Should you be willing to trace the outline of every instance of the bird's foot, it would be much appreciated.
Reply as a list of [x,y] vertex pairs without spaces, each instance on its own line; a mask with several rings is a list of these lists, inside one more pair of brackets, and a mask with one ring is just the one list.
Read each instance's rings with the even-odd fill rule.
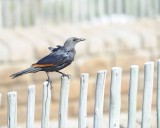
[[62,77],[66,76],[66,77],[70,78],[71,76],[71,75],[63,73],[64,72],[56,71],[61,74],[62,74]]
[[47,83],[50,83],[51,86],[50,89],[54,88],[52,86],[52,81],[49,79],[45,80],[49,82]]
[[71,77],[71,75],[69,74],[62,74],[62,77],[66,77],[64,76],[68,77],[69,80]]
[[53,82],[49,79],[45,80],[48,81],[51,85],[52,83]]

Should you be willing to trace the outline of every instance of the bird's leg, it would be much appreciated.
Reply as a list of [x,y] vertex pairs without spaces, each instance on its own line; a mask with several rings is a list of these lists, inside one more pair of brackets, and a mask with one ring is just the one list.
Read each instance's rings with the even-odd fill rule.
[[60,71],[55,71],[61,74],[63,75],[61,76],[67,76],[69,79],[71,75],[67,74],[64,73]]
[[47,81],[50,82],[51,82],[49,75],[48,71],[47,73],[46,71],[47,77]]
[[46,72],[47,76],[47,80],[51,85],[51,90],[52,88],[52,82],[49,76],[49,74],[50,73]]

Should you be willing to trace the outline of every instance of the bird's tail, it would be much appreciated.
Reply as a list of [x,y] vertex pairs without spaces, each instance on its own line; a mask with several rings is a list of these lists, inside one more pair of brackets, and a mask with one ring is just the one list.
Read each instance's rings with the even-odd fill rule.
[[40,71],[40,68],[31,67],[29,68],[16,73],[13,74],[9,77],[12,77],[12,79],[20,76],[28,73],[34,73]]

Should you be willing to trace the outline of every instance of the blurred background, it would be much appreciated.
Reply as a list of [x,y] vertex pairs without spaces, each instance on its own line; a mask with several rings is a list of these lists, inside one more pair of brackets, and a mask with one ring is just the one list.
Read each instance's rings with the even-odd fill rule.
[[[156,62],[160,57],[160,1],[158,0],[0,0],[0,91],[2,94],[2,105],[0,109],[0,126],[7,125],[7,91],[17,91],[18,95],[18,122],[21,123],[25,122],[26,118],[27,102],[27,86],[32,84],[36,85],[36,106],[35,121],[41,121],[42,93],[43,83],[47,78],[45,73],[41,72],[34,74],[25,75],[16,79],[12,79],[9,77],[11,74],[29,67],[39,59],[50,53],[47,47],[54,47],[57,45],[62,45],[68,37],[74,36],[86,38],[86,42],[79,43],[76,47],[77,53],[74,61],[70,66],[62,71],[71,75],[71,83],[70,88],[68,114],[69,118],[77,118],[78,109],[79,87],[80,74],[85,72],[90,74],[88,93],[88,109],[87,113],[89,116],[93,116],[95,90],[96,74],[98,70],[105,69],[108,71],[105,90],[104,113],[107,114],[109,106],[110,82],[110,72],[112,67],[119,66],[123,68],[122,87],[122,102],[121,111],[125,113],[128,108],[128,99],[129,75],[130,65],[137,64],[140,68],[137,104],[137,109],[141,112],[142,104],[143,74],[143,66],[145,62],[150,61]],[[53,83],[52,94],[51,111],[50,120],[57,119],[58,115],[60,91],[60,75],[56,73],[50,73]],[[156,99],[156,81],[154,82],[153,105],[153,111],[155,111]]]

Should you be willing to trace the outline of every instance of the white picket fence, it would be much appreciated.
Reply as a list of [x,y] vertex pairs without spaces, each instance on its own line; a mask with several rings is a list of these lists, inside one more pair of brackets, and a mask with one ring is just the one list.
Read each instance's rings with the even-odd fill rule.
[[[122,69],[119,67],[113,67],[111,71],[110,101],[109,116],[109,128],[119,128],[120,122],[121,97],[121,89]],[[141,128],[150,128],[151,109],[152,97],[153,86],[154,70],[154,62],[149,62],[144,64],[144,83],[143,98],[142,119]],[[132,65],[130,68],[130,79],[128,97],[129,95],[128,106],[129,104],[128,115],[128,124],[127,128],[136,128],[136,113],[137,95],[138,79],[139,69],[138,65]],[[106,70],[102,70],[97,73],[96,87],[95,96],[94,117],[94,121],[93,128],[103,128],[102,124],[103,116],[103,108],[104,98],[105,84],[107,72]],[[78,128],[87,128],[87,97],[88,83],[89,75],[86,73],[82,73],[80,79],[80,90],[79,103],[78,124]],[[67,116],[69,89],[70,83],[70,79],[65,76],[61,78],[61,86],[59,106],[59,128],[67,128]],[[51,84],[46,81],[43,86],[43,98],[42,107],[41,128],[48,128],[49,126],[50,107],[51,97]],[[8,128],[17,128],[17,92],[8,92]],[[26,127],[29,128],[34,128],[34,124],[35,102],[35,94],[36,92],[34,84],[28,87],[28,101]],[[158,60],[157,65],[157,128],[160,128],[160,60]],[[0,95],[0,102],[1,100],[1,93]]]
[[54,23],[65,23],[67,22],[71,23],[89,21],[93,21],[96,19],[100,20],[104,20],[106,16],[117,15],[121,15],[123,14],[128,16],[139,17],[154,17],[159,15],[160,13],[160,1],[158,0],[0,0],[0,26],[6,27],[23,26],[27,26],[35,24],[39,24],[40,22],[47,23],[47,22]]

